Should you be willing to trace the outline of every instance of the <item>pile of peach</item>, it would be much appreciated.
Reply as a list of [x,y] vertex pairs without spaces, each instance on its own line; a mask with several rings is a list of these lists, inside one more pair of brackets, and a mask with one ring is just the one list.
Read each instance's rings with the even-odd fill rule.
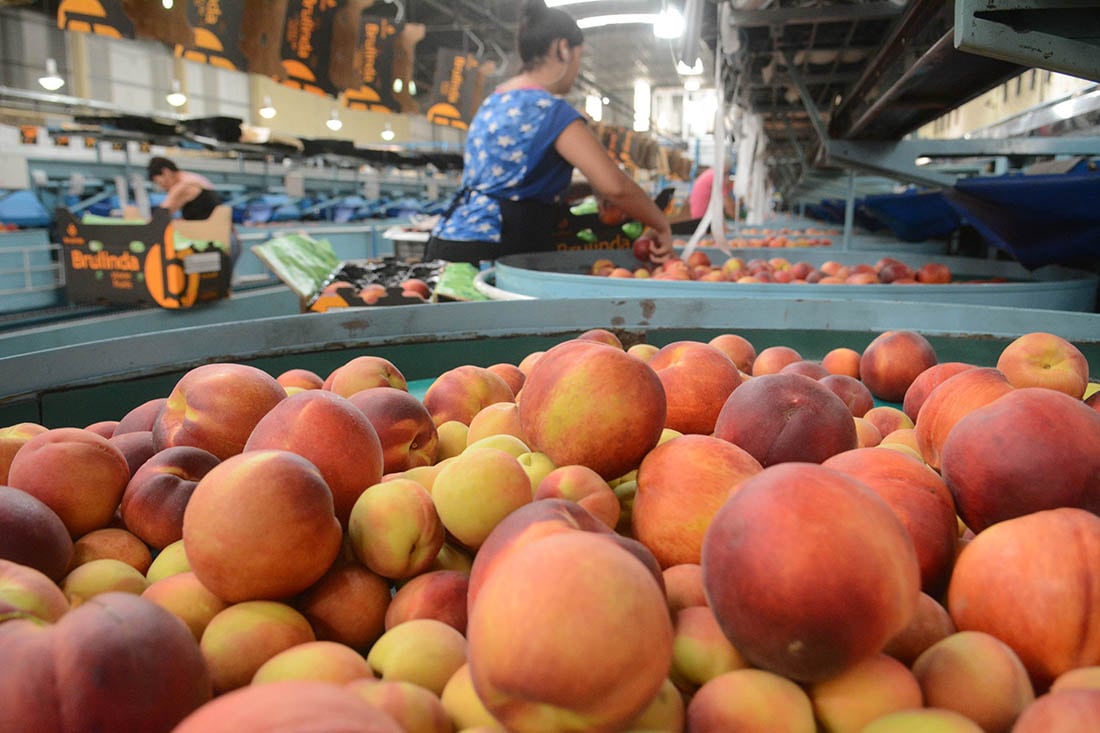
[[694,250],[686,258],[674,257],[658,265],[640,262],[633,269],[619,265],[607,258],[596,259],[590,267],[590,274],[601,277],[747,283],[840,284],[860,285],[879,284],[911,285],[916,284],[947,284],[953,282],[950,267],[941,262],[929,261],[915,268],[895,258],[883,257],[874,262],[845,265],[833,260],[828,260],[817,266],[803,260],[793,262],[783,257],[745,259],[737,256],[730,257],[715,265],[706,251]]
[[166,395],[84,428],[18,423],[0,433],[0,730],[215,732],[317,730],[432,733],[508,731],[939,731],[1100,731],[1100,397],[1081,350],[1058,335],[1029,332],[1005,346],[995,366],[939,361],[931,342],[914,331],[887,331],[858,349],[840,345],[815,361],[784,345],[757,349],[737,333],[663,345],[623,344],[615,333],[596,328],[511,364],[463,365],[439,375],[418,399],[397,366],[379,356],[356,355],[324,377],[301,367],[274,376],[253,366],[217,362],[191,369]]

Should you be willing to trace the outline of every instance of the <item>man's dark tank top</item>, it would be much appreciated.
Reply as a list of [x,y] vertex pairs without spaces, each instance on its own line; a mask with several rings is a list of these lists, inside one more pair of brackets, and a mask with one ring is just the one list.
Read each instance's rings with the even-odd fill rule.
[[180,211],[182,219],[191,220],[204,220],[208,218],[216,207],[222,203],[220,195],[215,191],[211,189],[202,189],[198,196],[181,207]]

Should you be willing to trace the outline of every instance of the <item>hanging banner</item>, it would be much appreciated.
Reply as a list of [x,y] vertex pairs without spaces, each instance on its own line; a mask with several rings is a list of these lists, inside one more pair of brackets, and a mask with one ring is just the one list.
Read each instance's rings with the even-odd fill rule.
[[394,76],[395,45],[404,27],[388,19],[363,14],[359,24],[359,34],[353,66],[355,84],[345,87],[345,105],[352,109],[371,111],[396,112],[401,110],[394,92]]
[[479,62],[477,58],[465,52],[452,49],[440,49],[438,53],[432,92],[428,109],[426,113],[428,120],[434,124],[466,129],[474,111],[480,101],[476,99],[477,69]]
[[401,112],[408,114],[417,114],[421,111],[419,102],[415,98],[417,91],[413,77],[415,62],[415,46],[426,37],[426,25],[419,23],[406,23],[398,35],[394,45],[393,80],[401,80],[401,87],[395,94]]
[[134,25],[124,10],[121,0],[60,0],[57,7],[57,23],[59,29],[77,32],[92,33],[112,38],[134,38]]
[[239,45],[245,61],[245,68],[250,72],[273,78],[281,78],[283,73],[282,58],[282,40],[287,19],[288,0],[244,0]]
[[173,48],[178,45],[188,45],[194,43],[194,32],[188,20],[187,6],[185,2],[172,3],[167,8],[163,2],[151,2],[147,0],[122,0],[122,6],[134,27],[133,38],[141,40],[150,40],[162,42]]
[[243,70],[247,68],[245,58],[240,46],[244,6],[239,2],[219,0],[189,0],[186,6],[188,21],[193,30],[192,43],[175,45],[175,55],[188,60],[230,70]]
[[282,84],[323,96],[334,95],[338,90],[329,82],[329,66],[333,48],[333,35],[335,19],[340,7],[338,0],[288,0],[281,50]]

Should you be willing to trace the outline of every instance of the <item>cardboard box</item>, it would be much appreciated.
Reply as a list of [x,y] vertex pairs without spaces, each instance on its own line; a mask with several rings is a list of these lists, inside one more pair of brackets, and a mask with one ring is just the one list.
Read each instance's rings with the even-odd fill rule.
[[[300,298],[302,312],[322,312],[338,308],[421,304],[433,299],[435,286],[446,263],[441,261],[427,262],[410,262],[392,258],[377,260],[341,261],[327,240],[315,240],[304,234],[289,234],[274,238],[251,248],[252,252]],[[415,294],[401,285],[410,279],[422,280],[428,287],[428,293]]]
[[112,305],[155,305],[168,309],[186,309],[201,303],[228,297],[233,266],[229,256],[232,212],[228,206],[219,206],[207,221],[174,220],[165,209],[154,209],[151,219],[113,219],[102,217],[76,218],[68,209],[58,208],[54,215],[63,257],[68,299],[75,304]]

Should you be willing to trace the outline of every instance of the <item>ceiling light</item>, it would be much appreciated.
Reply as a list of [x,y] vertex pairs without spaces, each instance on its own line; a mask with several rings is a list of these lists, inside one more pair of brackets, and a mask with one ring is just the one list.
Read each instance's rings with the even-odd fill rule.
[[263,105],[258,111],[260,116],[265,119],[273,119],[277,114],[277,110],[272,104],[271,96],[265,96]]
[[546,0],[546,7],[559,7],[580,4],[597,1],[595,0]]
[[602,119],[602,110],[603,104],[600,97],[593,95],[587,95],[585,99],[585,113],[594,121],[599,123]]
[[181,86],[178,79],[173,79],[171,85],[172,91],[166,95],[166,101],[173,107],[181,107],[188,102],[187,96],[181,90]]
[[702,59],[697,57],[697,58],[693,66],[689,66],[682,60],[677,61],[676,69],[678,74],[686,76],[695,75],[701,75],[703,72],[703,66]]
[[603,96],[601,100],[603,105],[609,105],[610,101],[609,97],[605,96]]
[[56,62],[53,58],[46,59],[46,75],[39,77],[38,81],[41,86],[49,91],[55,91],[64,86],[65,82],[63,78],[59,75]]
[[408,91],[410,95],[415,96],[417,93],[417,87],[415,81],[410,79],[408,83]]
[[653,13],[627,13],[625,14],[601,15],[578,19],[577,24],[581,29],[587,29],[607,26],[611,25],[642,24],[654,25],[660,18],[659,14]]
[[343,128],[343,123],[339,118],[337,110],[333,109],[331,112],[330,117],[325,123],[329,130],[335,132]]
[[701,83],[699,79],[695,78],[690,78],[685,80],[683,84],[683,88],[687,91],[691,92],[699,90],[701,87]]
[[174,0],[162,0],[162,5],[164,9],[169,10],[173,8],[174,4]]
[[384,127],[380,134],[381,138],[385,141],[390,141],[394,139],[395,133],[392,128],[389,122],[387,122]]
[[653,32],[655,37],[663,39],[671,39],[678,38],[683,35],[685,28],[685,21],[683,16],[680,11],[672,7],[667,7],[658,14],[656,22],[653,23]]
[[920,156],[915,159],[915,165],[920,166],[925,166],[931,163],[932,159],[926,156]]
[[403,88],[403,80],[400,78],[394,78],[392,86],[393,92],[396,94],[400,94]]

